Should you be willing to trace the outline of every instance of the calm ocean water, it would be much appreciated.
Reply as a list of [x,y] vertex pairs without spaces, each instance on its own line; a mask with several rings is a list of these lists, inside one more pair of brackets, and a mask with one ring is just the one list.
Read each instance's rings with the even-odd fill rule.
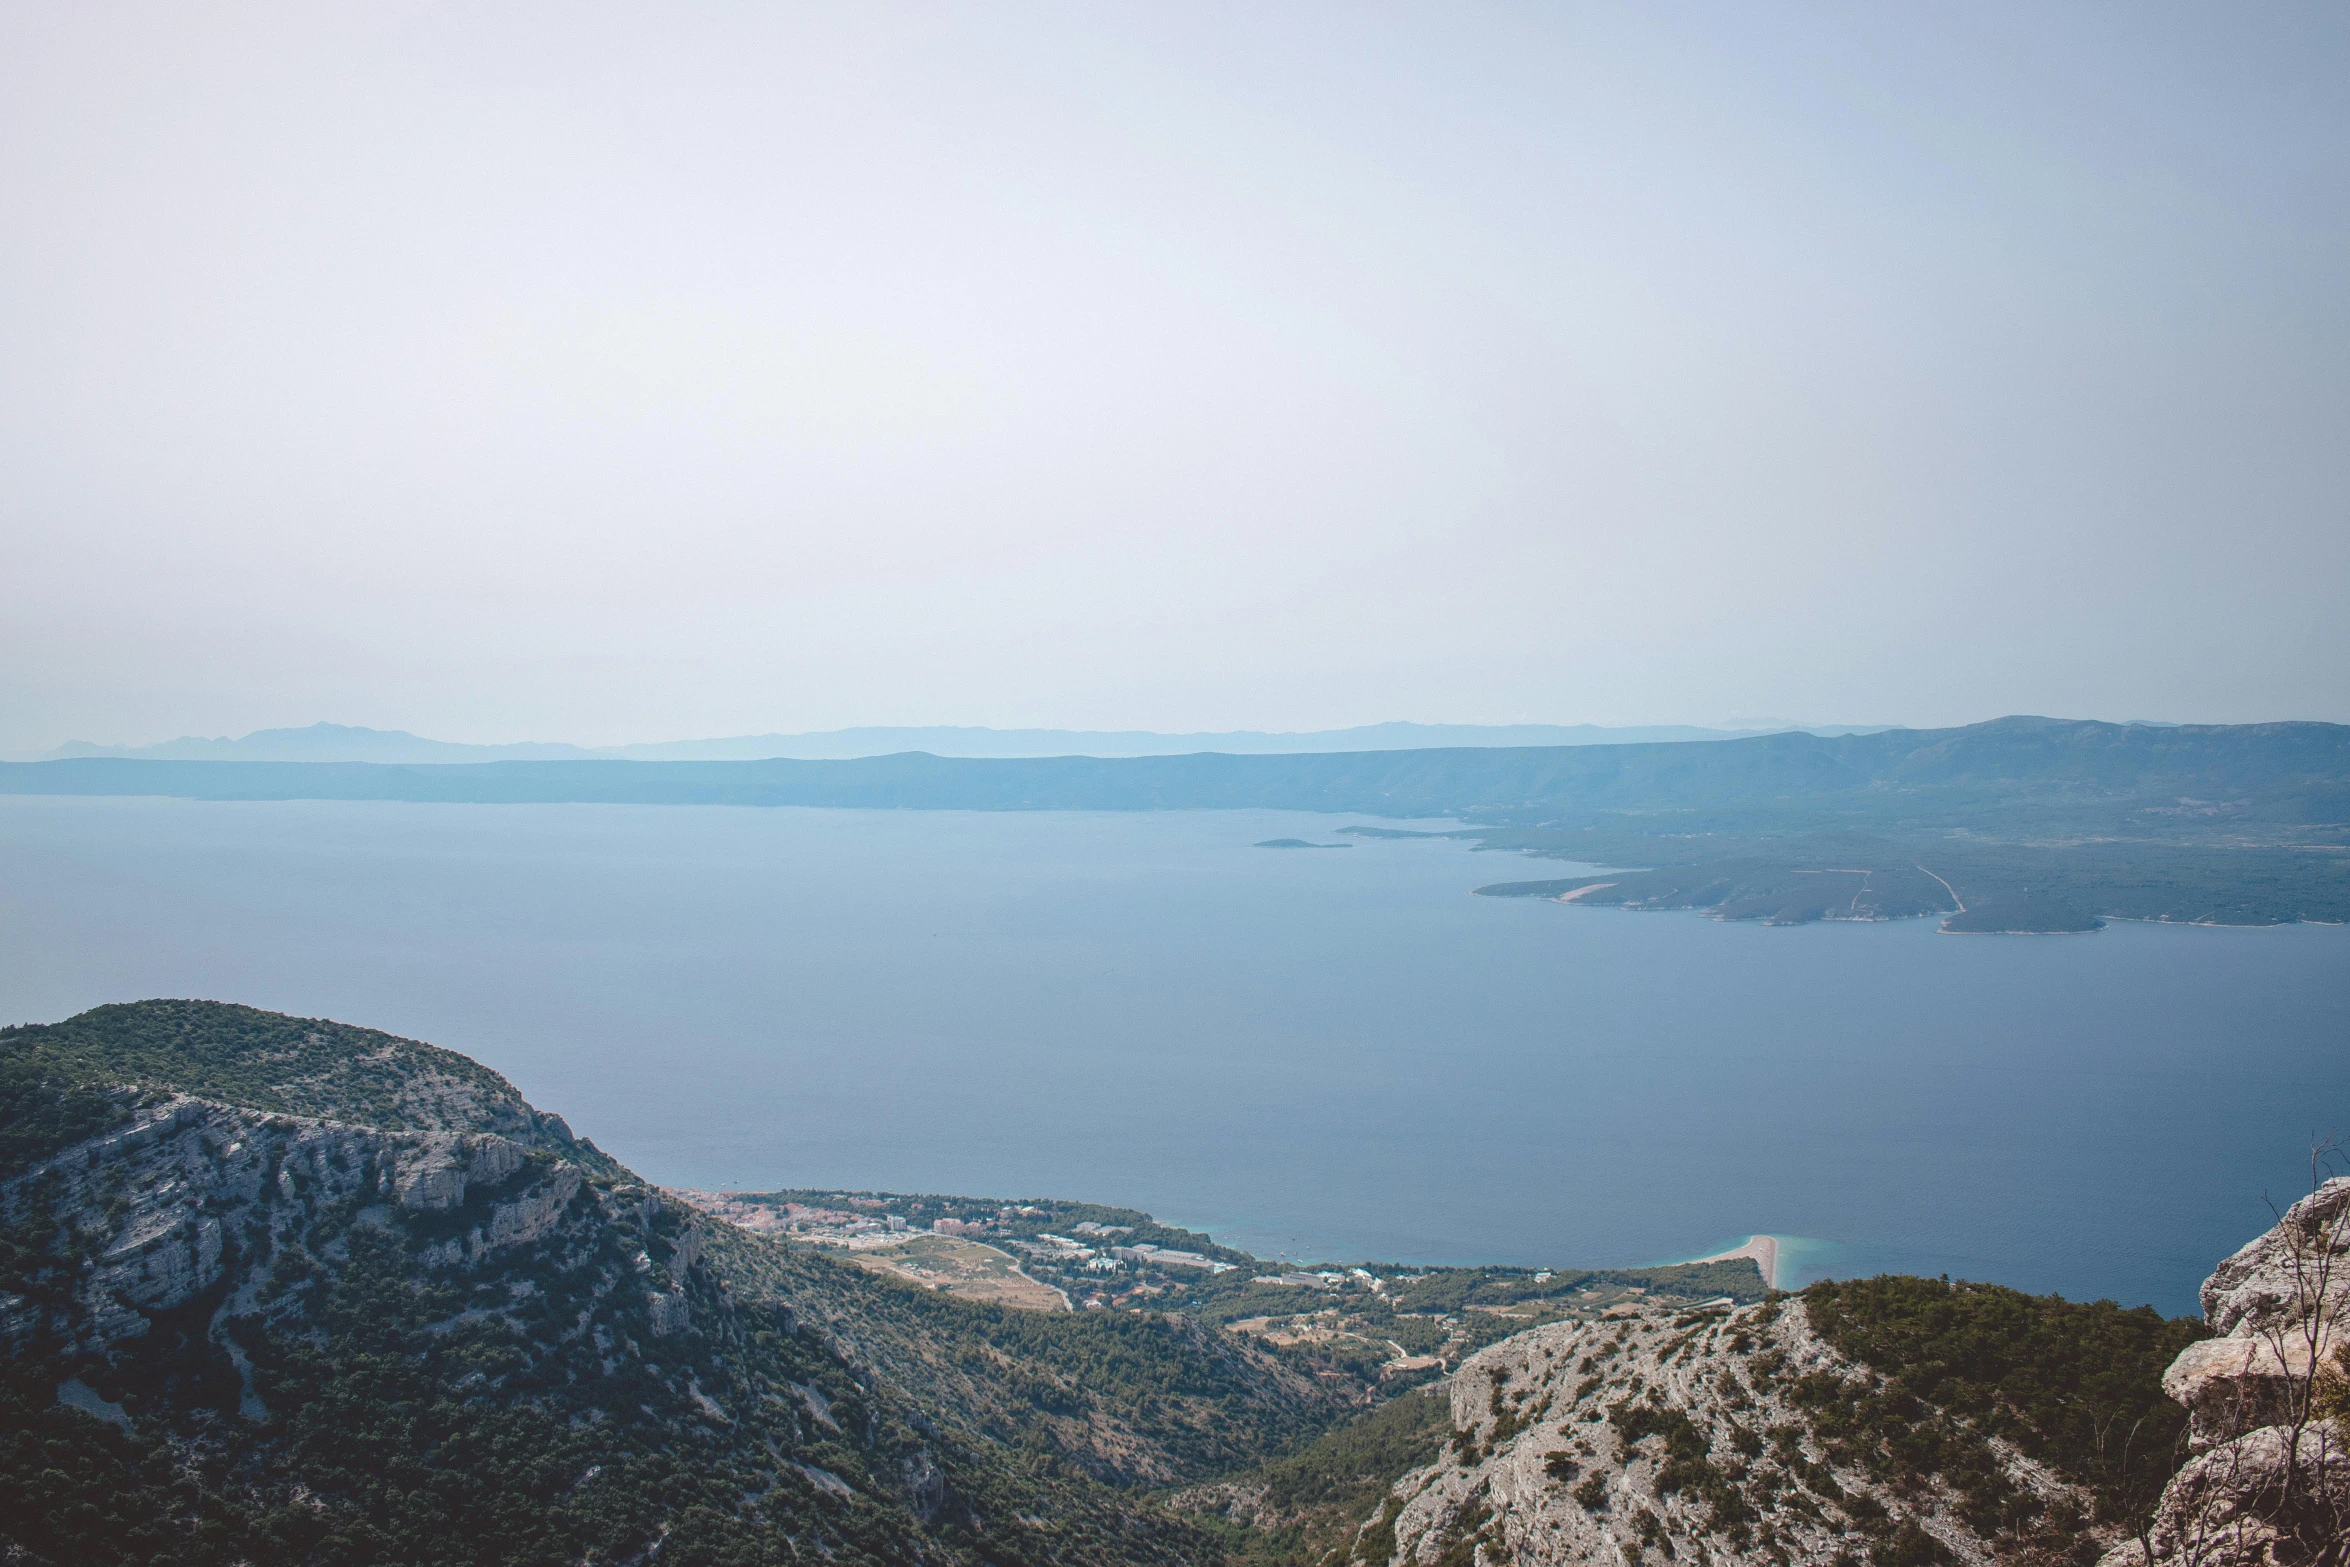
[[1809,1272],[1923,1271],[2189,1311],[2201,1277],[2305,1184],[2309,1134],[2350,1125],[2350,930],[2113,928],[2089,937],[1939,938],[1928,922],[1779,929],[1465,896],[1478,883],[1559,871],[1442,842],[1367,843],[1341,853],[1254,850],[1267,837],[1329,838],[1347,819],[1277,813],[989,814],[675,808],[247,804],[0,798],[0,1018],[49,1021],[109,999],[201,995],[376,1026],[469,1052],[650,1178],[679,1185],[816,1185],[1073,1197],[1136,1205],[1262,1253],[1435,1262],[1628,1263],[1691,1255],[1763,1231],[1805,1238],[1794,1253]]

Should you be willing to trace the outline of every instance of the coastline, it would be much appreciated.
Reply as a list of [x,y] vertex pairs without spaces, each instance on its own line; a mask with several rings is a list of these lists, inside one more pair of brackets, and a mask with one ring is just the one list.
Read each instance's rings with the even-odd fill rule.
[[1746,1258],[1756,1261],[1766,1287],[1778,1289],[1778,1242],[1774,1236],[1758,1234],[1750,1237],[1746,1243],[1736,1248],[1707,1256],[1691,1259],[1691,1263],[1706,1263],[1736,1260]]

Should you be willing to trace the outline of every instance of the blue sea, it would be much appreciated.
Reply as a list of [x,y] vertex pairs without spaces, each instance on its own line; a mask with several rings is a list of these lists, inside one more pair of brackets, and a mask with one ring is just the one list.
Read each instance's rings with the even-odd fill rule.
[[1327,841],[1352,819],[1270,812],[940,813],[715,808],[190,802],[0,798],[0,1019],[49,1021],[112,999],[199,995],[366,1024],[466,1051],[654,1181],[701,1187],[818,1186],[1075,1198],[1137,1206],[1267,1256],[1434,1263],[1628,1264],[1704,1254],[1761,1231],[1786,1237],[1784,1282],[1892,1268],[2191,1312],[2200,1279],[2306,1185],[2311,1134],[2350,1126],[2350,930],[2113,927],[2092,936],[1939,937],[1930,922],[1780,928],[1467,896],[1479,883],[1565,872],[1444,840],[1366,841],[1342,852],[1255,849],[1272,837]]

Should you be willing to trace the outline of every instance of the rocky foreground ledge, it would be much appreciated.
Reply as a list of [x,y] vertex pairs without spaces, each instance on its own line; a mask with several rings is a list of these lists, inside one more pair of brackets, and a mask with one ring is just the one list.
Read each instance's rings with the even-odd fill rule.
[[2148,1528],[2105,1555],[2099,1567],[2229,1567],[2338,1563],[2350,1555],[2350,1406],[2344,1399],[2342,1346],[2350,1340],[2350,1178],[2331,1180],[2287,1211],[2275,1227],[2224,1261],[2200,1291],[2207,1320],[2218,1336],[2188,1347],[2167,1371],[2163,1385],[2190,1413],[2189,1442],[2196,1455],[2171,1481]]

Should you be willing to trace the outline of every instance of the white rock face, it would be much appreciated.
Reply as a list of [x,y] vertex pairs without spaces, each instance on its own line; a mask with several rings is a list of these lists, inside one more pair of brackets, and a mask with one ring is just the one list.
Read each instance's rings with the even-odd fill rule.
[[446,1211],[464,1205],[468,1188],[498,1185],[521,1170],[526,1150],[506,1138],[492,1134],[461,1135],[427,1134],[407,1139],[398,1162],[395,1184],[402,1206],[417,1211]]
[[[1620,1320],[1549,1325],[1516,1336],[1470,1357],[1450,1379],[1455,1445],[1443,1460],[1400,1481],[1390,1494],[1395,1563],[1625,1564],[1658,1557],[1721,1567],[1866,1558],[1870,1545],[1913,1524],[1958,1562],[1990,1567],[1994,1546],[1959,1520],[1954,1497],[1931,1487],[1897,1496],[1829,1458],[1788,1396],[1795,1380],[1809,1373],[1865,1376],[1813,1333],[1799,1300],[1776,1306],[1672,1312],[1653,1308]],[[1709,1497],[1686,1465],[1667,1475],[1668,1433],[1628,1441],[1607,1408],[1645,1404],[1702,1448],[1715,1491]],[[2012,1481],[2050,1501],[2086,1508],[2086,1496],[2000,1444],[1993,1444]]]
[[[35,1203],[79,1233],[91,1259],[69,1305],[45,1307],[17,1296],[0,1297],[0,1344],[12,1352],[44,1333],[72,1347],[96,1351],[147,1334],[155,1317],[227,1286],[231,1260],[265,1258],[302,1236],[329,1207],[394,1197],[406,1213],[454,1213],[464,1208],[469,1191],[515,1183],[528,1166],[528,1150],[495,1134],[399,1133],[233,1107],[182,1096],[142,1113],[133,1125],[89,1140],[0,1185],[0,1207],[17,1219],[33,1219]],[[477,1260],[492,1251],[535,1244],[557,1228],[583,1186],[578,1166],[554,1159],[512,1196],[490,1206],[482,1222],[424,1252],[429,1266]]]
[[524,1198],[495,1206],[483,1235],[484,1251],[530,1244],[551,1231],[578,1191],[584,1179],[576,1166],[559,1164],[543,1188]]
[[2281,1325],[2294,1325],[2314,1315],[2338,1319],[2350,1294],[2350,1184],[2350,1178],[2336,1178],[2292,1206],[2280,1222],[2221,1263],[2200,1290],[2206,1321],[2217,1335],[2246,1336]]
[[2255,1337],[2225,1337],[2201,1341],[2185,1349],[2165,1372],[2162,1384],[2165,1394],[2188,1408],[2190,1450],[2200,1453],[2254,1428],[2291,1420],[2295,1385],[2305,1384],[2317,1357],[2309,1343],[2291,1337],[2276,1343]]
[[673,1274],[682,1276],[700,1261],[706,1242],[706,1234],[698,1215],[672,1244],[669,1266]]
[[[2338,1433],[2321,1424],[2303,1428],[2296,1439],[2289,1426],[2262,1426],[2195,1457],[2170,1483],[2144,1542],[2128,1541],[2102,1557],[2100,1567],[2145,1567],[2149,1542],[2154,1563],[2198,1567],[2274,1567],[2329,1559],[2320,1554],[2329,1544],[2337,1554],[2350,1534],[2350,1454]],[[2281,1483],[2290,1466],[2300,1498],[2289,1497]]]
[[2350,1338],[2350,1178],[2331,1180],[2287,1211],[2278,1224],[2222,1262],[2200,1292],[2208,1323],[2220,1336],[2188,1346],[2165,1373],[2163,1390],[2189,1410],[2192,1461],[2168,1484],[2144,1540],[2126,1542],[2106,1554],[2100,1567],[2254,1567],[2341,1559],[2350,1542],[2350,1434],[2310,1415],[2314,1376]]

